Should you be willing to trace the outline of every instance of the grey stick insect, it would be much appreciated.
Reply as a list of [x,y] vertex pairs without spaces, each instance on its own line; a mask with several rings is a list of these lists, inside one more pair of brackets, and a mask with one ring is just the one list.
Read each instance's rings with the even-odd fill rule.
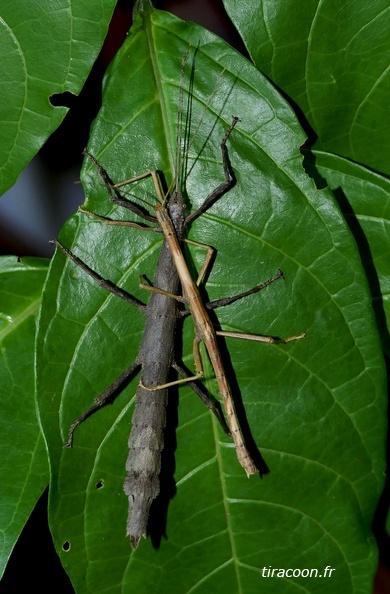
[[[129,499],[129,515],[126,530],[133,548],[137,547],[141,536],[146,537],[148,517],[151,504],[159,492],[159,478],[168,392],[169,386],[186,381],[216,416],[226,433],[233,436],[238,459],[248,475],[256,473],[257,469],[246,447],[235,412],[234,404],[218,350],[216,334],[266,342],[286,342],[304,337],[302,335],[282,340],[266,337],[232,333],[214,330],[197,288],[205,273],[211,254],[211,249],[196,283],[192,279],[187,267],[180,244],[185,226],[202,213],[231,188],[234,182],[227,151],[226,143],[239,118],[234,117],[222,140],[221,145],[224,180],[209,195],[198,210],[185,217],[185,208],[178,171],[181,165],[176,164],[176,187],[169,197],[163,195],[157,171],[150,171],[114,186],[105,171],[91,154],[84,153],[93,161],[108,190],[109,199],[115,204],[126,208],[150,221],[157,220],[164,235],[164,239],[155,274],[154,285],[140,285],[153,292],[146,306],[109,281],[104,279],[58,241],[53,242],[77,265],[98,282],[100,286],[130,303],[146,315],[146,324],[139,352],[135,360],[91,405],[70,427],[66,446],[71,447],[75,429],[141,366],[141,375],[136,395],[136,404],[132,420],[124,490]],[[197,374],[190,377],[175,359],[175,329],[177,320],[183,313],[178,308],[178,302],[187,303],[194,320],[195,328],[194,353]],[[155,217],[144,213],[137,203],[119,196],[118,187],[148,177],[152,178],[159,203],[155,209]],[[204,341],[214,368],[229,425],[227,426],[217,406],[199,387],[196,382],[203,374],[199,351],[199,341]],[[217,300],[205,306],[210,308],[225,305],[261,290],[282,276],[280,270],[274,277],[239,295]],[[82,211],[108,224],[141,228],[139,224],[128,221],[112,221],[88,211]],[[179,373],[182,379],[171,382],[167,381],[172,367]],[[179,109],[178,129],[181,130],[182,109]],[[178,296],[180,282],[184,296]],[[182,79],[184,74],[185,55],[182,68]]]

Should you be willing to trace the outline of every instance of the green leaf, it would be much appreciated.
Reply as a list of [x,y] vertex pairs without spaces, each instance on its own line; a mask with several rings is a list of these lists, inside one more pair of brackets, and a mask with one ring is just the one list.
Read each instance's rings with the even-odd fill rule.
[[[189,206],[194,210],[223,177],[220,143],[233,114],[242,119],[229,139],[229,155],[238,183],[191,226],[190,237],[217,248],[217,256],[207,282],[209,299],[238,293],[272,276],[281,267],[286,279],[247,299],[217,312],[220,325],[228,330],[284,336],[307,332],[306,340],[272,346],[231,340],[222,351],[238,407],[246,412],[245,435],[258,446],[270,473],[248,479],[238,463],[232,444],[203,405],[186,386],[171,392],[165,441],[162,495],[154,507],[151,523],[152,536],[133,553],[125,536],[127,501],[122,489],[136,378],[109,404],[93,414],[76,431],[73,450],[63,448],[71,422],[135,359],[144,324],[142,315],[121,300],[104,292],[59,252],[53,258],[43,300],[38,341],[37,378],[40,415],[49,450],[52,479],[50,495],[50,522],[55,544],[77,592],[259,592],[289,592],[294,588],[310,588],[310,592],[329,592],[329,581],[302,577],[280,580],[262,577],[263,568],[334,568],[332,588],[348,593],[369,591],[376,566],[376,551],[369,525],[383,484],[385,416],[385,372],[367,284],[355,243],[330,191],[318,191],[303,169],[299,148],[305,138],[289,106],[252,65],[220,39],[200,28],[158,11],[142,13],[106,76],[103,106],[94,124],[89,149],[116,182],[154,168],[163,171],[169,184],[174,176],[176,124],[181,57],[191,44],[195,70],[191,95],[191,125],[196,134],[191,144],[186,185]],[[71,218],[61,232],[60,240],[99,273],[143,300],[148,298],[138,286],[138,274],[146,273],[151,279],[162,240],[158,234],[111,226],[82,213]],[[129,219],[128,213],[110,203],[95,169],[87,161],[82,172],[89,210],[114,219]],[[192,321],[186,320],[183,338],[184,361],[191,368]],[[205,382],[211,393],[217,394],[212,372],[208,366]],[[205,255],[197,250],[190,253],[198,270]],[[149,199],[148,185],[130,190]]]
[[49,481],[47,456],[37,419],[34,398],[34,348],[37,313],[39,308],[42,288],[47,272],[47,261],[35,258],[24,258],[21,262],[14,256],[0,257],[0,341],[1,349],[0,370],[0,387],[1,463],[0,470],[1,498],[0,513],[1,523],[0,574],[1,576],[9,557],[23,527],[36,503]]
[[340,3],[336,0],[315,1],[298,3],[294,0],[277,1],[273,0],[254,0],[243,3],[238,0],[224,0],[225,7],[243,39],[254,62],[300,109],[318,137],[316,148],[341,155],[385,173],[390,173],[388,156],[389,152],[390,125],[388,116],[389,74],[388,70],[390,47],[388,31],[390,27],[390,12],[387,0],[352,0]]
[[390,341],[389,337],[390,323],[390,272],[389,268],[390,248],[390,184],[389,180],[356,164],[337,156],[315,151],[315,166],[318,171],[326,180],[329,186],[333,190],[348,223],[354,234],[371,289],[378,328],[381,335],[385,352],[390,356]]
[[66,107],[54,107],[50,102],[50,96],[67,91],[78,94],[104,41],[116,0],[103,0],[97,4],[95,0],[73,0],[71,4],[66,0],[15,3],[9,0],[2,0],[0,11],[0,53],[2,57],[0,71],[0,118],[2,131],[0,149],[0,194],[4,193],[16,180],[22,170],[61,122],[68,111]]

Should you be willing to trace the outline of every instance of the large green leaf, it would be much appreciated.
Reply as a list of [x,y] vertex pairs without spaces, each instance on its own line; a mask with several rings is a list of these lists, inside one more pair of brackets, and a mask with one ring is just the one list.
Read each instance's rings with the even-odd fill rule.
[[[103,106],[93,128],[89,149],[117,182],[150,169],[163,170],[169,185],[173,172],[181,57],[192,43],[194,62],[191,121],[193,131],[201,122],[191,146],[186,184],[189,205],[194,209],[223,177],[219,144],[233,113],[242,119],[229,140],[229,153],[238,184],[191,226],[190,236],[219,250],[206,286],[210,299],[237,293],[283,269],[286,278],[257,295],[217,312],[223,328],[283,336],[307,331],[307,339],[280,347],[230,340],[227,368],[236,399],[246,407],[246,437],[258,446],[271,473],[248,480],[237,461],[232,444],[200,401],[185,387],[171,393],[163,475],[167,484],[151,518],[152,537],[133,553],[125,536],[127,501],[122,488],[136,379],[111,403],[92,415],[76,432],[73,450],[62,448],[70,424],[136,356],[145,319],[122,300],[106,294],[59,252],[54,256],[44,294],[38,340],[38,394],[41,419],[49,449],[52,478],[50,497],[50,522],[56,546],[77,592],[246,592],[288,592],[299,587],[314,592],[329,592],[330,581],[312,578],[276,579],[262,577],[262,567],[318,568],[320,575],[327,564],[336,569],[330,582],[337,592],[368,592],[376,566],[376,552],[369,526],[382,485],[385,411],[384,367],[366,280],[352,236],[330,191],[317,191],[312,180],[304,173],[299,148],[305,138],[290,108],[255,68],[225,43],[201,28],[157,11],[147,11],[137,21],[106,76]],[[162,239],[157,234],[109,226],[82,213],[69,219],[59,238],[98,272],[142,299],[147,297],[137,285],[138,274],[145,273],[151,278]],[[82,170],[88,209],[118,220],[129,215],[110,203],[95,170],[88,161]],[[185,321],[183,350],[187,366],[191,367],[192,320]],[[215,382],[208,367],[206,385],[215,394]],[[192,253],[197,269],[205,254]]]
[[388,160],[390,131],[387,114],[389,90],[389,64],[390,46],[388,33],[390,26],[390,8],[387,0],[350,0],[342,2],[335,0],[314,0],[298,3],[294,0],[251,0],[244,2],[237,0],[224,0],[225,7],[242,37],[255,64],[292,99],[304,114],[318,138],[316,148],[347,157],[388,174],[390,172]]
[[47,456],[37,419],[34,398],[34,347],[37,315],[40,303],[42,287],[47,272],[48,262],[42,259],[28,258],[18,261],[16,257],[0,257],[0,340],[1,348],[0,371],[0,420],[1,458],[0,473],[1,495],[0,515],[1,533],[0,558],[0,576],[3,571],[18,537],[33,508],[49,481]]
[[0,10],[0,53],[1,57],[0,78],[0,112],[1,132],[0,155],[0,194],[4,193],[16,180],[19,174],[65,117],[68,108],[52,106],[49,99],[52,95],[66,91],[78,94],[97,56],[106,35],[115,0],[103,0],[98,3],[94,0],[66,0],[30,2],[13,2],[9,0],[2,0]]
[[389,337],[390,321],[390,270],[389,266],[390,252],[390,184],[389,180],[343,158],[330,154],[314,151],[316,170],[326,179],[329,186],[334,192],[357,242],[371,289],[377,321],[377,325],[381,335],[385,352],[390,356],[390,341]]

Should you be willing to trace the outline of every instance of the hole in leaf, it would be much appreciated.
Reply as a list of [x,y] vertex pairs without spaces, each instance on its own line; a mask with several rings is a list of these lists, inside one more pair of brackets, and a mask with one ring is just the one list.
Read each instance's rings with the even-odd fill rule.
[[66,541],[63,543],[63,547],[62,547],[65,552],[68,552],[70,550],[71,546],[69,542],[70,541]]
[[64,92],[51,95],[49,98],[51,104],[56,107],[61,106],[69,108],[73,107],[78,97],[69,91]]
[[105,481],[101,480],[99,481],[98,481],[96,485],[96,489],[99,489],[103,488],[104,484],[104,482]]

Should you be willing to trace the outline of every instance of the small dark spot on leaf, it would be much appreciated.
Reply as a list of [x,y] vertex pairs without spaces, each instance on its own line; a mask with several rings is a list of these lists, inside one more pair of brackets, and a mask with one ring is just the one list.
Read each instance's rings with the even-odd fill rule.
[[104,481],[102,480],[100,480],[96,485],[96,489],[101,489],[104,485]]
[[71,546],[69,542],[70,541],[65,541],[63,544],[63,549],[66,553],[67,552],[70,550]]

